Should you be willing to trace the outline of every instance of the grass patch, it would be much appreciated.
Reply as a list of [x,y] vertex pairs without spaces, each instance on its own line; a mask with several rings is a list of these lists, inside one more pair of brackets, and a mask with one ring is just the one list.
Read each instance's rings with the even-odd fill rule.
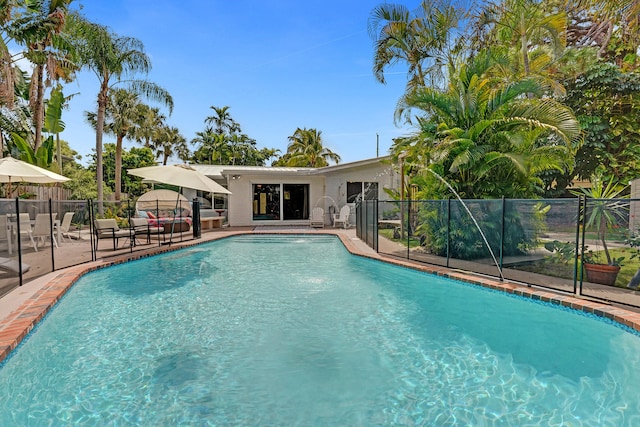
[[[566,264],[554,261],[550,257],[540,261],[518,267],[519,270],[527,271],[544,275],[573,280],[573,260]],[[640,267],[640,257],[630,258],[637,251],[632,248],[615,248],[609,250],[610,254],[613,258],[625,257],[619,274],[616,280],[615,286],[625,288]],[[606,259],[604,251],[597,251],[602,259]],[[580,276],[581,266],[579,264],[578,269],[578,279]]]
[[[626,287],[629,282],[640,266],[640,257],[637,257],[631,260],[631,256],[638,251],[632,248],[615,248],[609,250],[611,257],[615,258],[624,257],[626,258],[622,261],[622,266],[616,281],[616,286]],[[606,259],[603,251],[600,252],[601,258]]]
[[[401,244],[406,247],[407,243],[407,236],[403,239],[398,238],[394,238],[394,229],[390,228],[388,229],[378,229],[378,234],[383,237],[394,242]],[[420,246],[420,240],[413,237],[408,239],[410,249]]]

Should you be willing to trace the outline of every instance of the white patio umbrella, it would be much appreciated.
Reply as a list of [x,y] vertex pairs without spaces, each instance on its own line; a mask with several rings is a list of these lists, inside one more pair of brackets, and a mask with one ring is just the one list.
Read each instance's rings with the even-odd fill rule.
[[9,189],[12,183],[21,182],[40,184],[45,183],[51,183],[64,182],[70,179],[45,169],[39,167],[11,157],[0,158],[0,182],[9,184]]
[[184,187],[213,193],[224,194],[231,194],[231,192],[203,174],[186,164],[170,165],[155,166],[131,169],[126,170],[131,175],[141,177],[151,181],[168,184],[180,187]]
[[[173,185],[181,188],[184,187],[213,193],[226,194],[231,194],[231,192],[203,174],[199,172],[187,164],[181,164],[179,165],[167,165],[146,167],[126,170],[131,175],[141,177],[151,181]],[[180,199],[176,198],[176,208],[178,205]],[[173,236],[173,228],[171,228],[171,236]]]

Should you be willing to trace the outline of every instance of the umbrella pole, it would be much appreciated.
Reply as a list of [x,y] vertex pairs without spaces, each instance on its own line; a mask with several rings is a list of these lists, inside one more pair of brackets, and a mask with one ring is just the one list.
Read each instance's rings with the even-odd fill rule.
[[176,215],[175,213],[177,209],[179,202],[180,198],[181,190],[182,187],[179,187],[177,194],[176,203],[174,211],[174,215],[172,220],[172,224],[170,236],[169,245],[171,244],[173,236],[175,225],[175,221]]

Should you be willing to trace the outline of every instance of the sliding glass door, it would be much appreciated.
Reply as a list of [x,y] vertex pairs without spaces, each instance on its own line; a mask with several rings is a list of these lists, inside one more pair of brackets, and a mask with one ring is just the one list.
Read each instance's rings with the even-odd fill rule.
[[304,220],[309,219],[309,184],[253,184],[253,220],[296,220]]

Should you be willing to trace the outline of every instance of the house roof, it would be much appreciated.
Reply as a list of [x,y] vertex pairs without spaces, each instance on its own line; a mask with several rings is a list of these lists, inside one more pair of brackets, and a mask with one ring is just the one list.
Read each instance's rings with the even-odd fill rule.
[[320,168],[312,169],[312,174],[323,174],[342,170],[347,169],[360,167],[378,163],[391,159],[391,156],[383,156],[367,159],[341,164],[332,165]]
[[236,174],[263,174],[286,175],[320,175],[346,169],[359,167],[377,163],[390,158],[390,156],[379,157],[341,164],[328,166],[320,168],[286,167],[243,166],[233,165],[203,165],[191,164],[192,167],[207,176],[213,179],[224,179],[226,176]]

